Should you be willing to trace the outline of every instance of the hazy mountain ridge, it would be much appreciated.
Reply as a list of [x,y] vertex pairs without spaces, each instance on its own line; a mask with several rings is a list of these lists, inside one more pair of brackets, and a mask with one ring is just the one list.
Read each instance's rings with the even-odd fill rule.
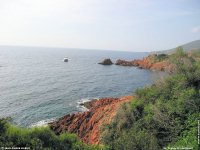
[[[197,41],[193,41],[182,45],[180,45],[183,49],[183,50],[187,52],[191,50],[200,50],[200,40],[195,40]],[[170,54],[174,53],[177,47],[180,47],[178,46],[176,47],[168,50],[154,51],[153,53],[159,54],[163,53],[164,54]]]

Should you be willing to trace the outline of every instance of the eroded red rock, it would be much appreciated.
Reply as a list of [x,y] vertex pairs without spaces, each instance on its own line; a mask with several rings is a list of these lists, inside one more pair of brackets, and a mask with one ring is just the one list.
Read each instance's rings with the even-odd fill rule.
[[85,142],[91,144],[99,144],[100,140],[100,129],[103,124],[109,124],[113,118],[115,116],[118,109],[122,103],[129,102],[134,97],[130,96],[123,96],[125,97],[117,98],[103,98],[99,100],[93,101],[91,103],[90,108],[88,111],[84,112],[79,112],[74,114],[70,114],[66,115],[58,120],[53,122],[49,124],[51,129],[57,134],[59,134],[67,131],[68,132],[77,134],[80,139]]
[[132,61],[120,60],[122,59],[117,60],[115,64],[117,65],[126,66],[133,66],[143,69],[147,69],[160,71],[173,72],[174,66],[168,61],[154,62],[151,55],[148,56],[142,59],[136,59]]

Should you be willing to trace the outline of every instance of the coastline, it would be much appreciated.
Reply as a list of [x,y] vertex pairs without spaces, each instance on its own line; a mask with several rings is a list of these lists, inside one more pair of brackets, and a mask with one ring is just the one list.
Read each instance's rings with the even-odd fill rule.
[[[76,107],[81,111],[77,111],[76,113],[81,112],[89,111],[89,109],[86,104],[90,104],[92,100],[93,101],[99,100],[99,98],[84,98],[77,102],[77,106]],[[56,121],[60,118],[62,117],[57,117],[59,118],[52,118],[41,120],[37,122],[32,123],[30,126],[27,126],[31,128],[34,127],[47,127],[49,123]]]
[[91,144],[100,144],[100,138],[101,134],[100,130],[103,125],[105,124],[109,124],[112,120],[116,114],[119,107],[123,104],[127,102],[130,102],[133,98],[133,96],[122,96],[124,97],[116,98],[111,97],[103,98],[98,99],[100,100],[95,99],[91,101],[83,103],[88,110],[88,111],[73,113],[75,114],[68,114],[62,117],[57,120],[50,123],[49,124],[50,128],[57,134],[60,134],[66,132],[75,133],[80,139],[86,143]]

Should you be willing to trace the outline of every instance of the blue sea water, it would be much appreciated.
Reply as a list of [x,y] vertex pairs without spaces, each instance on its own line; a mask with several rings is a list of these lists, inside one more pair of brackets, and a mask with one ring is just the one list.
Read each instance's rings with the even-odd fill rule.
[[[85,99],[108,97],[117,97],[125,95],[132,95],[136,89],[150,84],[155,80],[164,75],[160,72],[154,72],[147,70],[139,69],[135,67],[125,67],[113,65],[107,66],[97,64],[105,58],[111,58],[114,63],[119,58],[121,59],[132,60],[136,58],[141,58],[147,55],[147,53],[121,52],[117,51],[88,50],[80,49],[45,48],[31,47],[2,47],[0,49],[0,117],[12,117],[14,123],[18,125],[27,127],[36,124],[61,117],[66,114],[81,111],[81,107],[78,107],[78,102]],[[63,58],[69,57],[69,62],[63,62]]]

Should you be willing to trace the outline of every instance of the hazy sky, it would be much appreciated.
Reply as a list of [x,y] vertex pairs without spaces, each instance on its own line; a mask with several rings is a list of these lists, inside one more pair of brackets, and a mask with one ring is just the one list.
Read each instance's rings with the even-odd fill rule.
[[146,51],[167,49],[195,40],[200,39],[200,0],[0,0],[0,45],[14,45],[33,46],[56,47],[101,49],[120,50],[131,51]]

